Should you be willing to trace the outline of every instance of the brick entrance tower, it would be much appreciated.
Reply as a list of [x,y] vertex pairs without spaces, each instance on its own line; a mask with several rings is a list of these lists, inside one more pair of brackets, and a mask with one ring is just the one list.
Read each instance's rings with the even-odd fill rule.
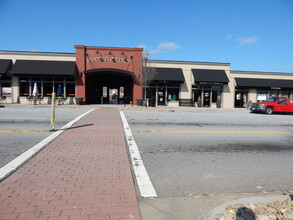
[[142,54],[143,48],[125,48],[103,47],[93,47],[76,45],[76,64],[78,69],[78,73],[76,77],[76,97],[83,97],[83,101],[87,104],[87,95],[86,82],[88,74],[93,74],[102,70],[105,71],[113,71],[118,74],[123,75],[131,76],[133,79],[133,83],[132,100],[135,105],[136,103],[136,99],[142,98]]

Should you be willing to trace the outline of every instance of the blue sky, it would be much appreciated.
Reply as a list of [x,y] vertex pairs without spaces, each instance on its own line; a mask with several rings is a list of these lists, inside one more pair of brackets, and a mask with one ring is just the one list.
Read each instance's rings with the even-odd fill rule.
[[293,0],[183,0],[179,1],[167,0],[89,0],[85,1],[77,0],[0,0],[0,50],[58,52],[75,53],[75,45],[126,47],[145,47],[151,59],[168,60],[194,61],[231,63],[231,70],[246,70],[280,72],[288,72],[293,73]]

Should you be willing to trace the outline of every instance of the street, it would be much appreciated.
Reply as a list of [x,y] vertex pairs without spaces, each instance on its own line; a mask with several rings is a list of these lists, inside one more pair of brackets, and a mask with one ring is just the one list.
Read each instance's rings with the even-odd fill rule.
[[[9,106],[4,108],[0,108],[0,155],[0,168],[7,164],[9,162],[47,137],[53,133],[48,131],[52,128],[50,123],[51,117],[51,106],[38,106],[26,105],[18,106]],[[89,109],[75,109],[71,106],[56,106],[55,116],[56,119],[55,128],[59,129],[70,121],[88,110]]]
[[[130,126],[145,166],[157,193],[159,197],[178,197],[230,193],[245,193],[281,191],[293,188],[292,176],[293,140],[293,115],[273,114],[275,115],[253,114],[244,109],[229,111],[223,110],[194,110],[194,108],[179,108],[161,111],[139,110],[132,108],[122,110]],[[30,106],[2,108],[0,118],[1,131],[0,136],[0,168],[51,134],[50,129],[50,106],[38,107]],[[56,107],[56,129],[60,128],[68,122],[89,109],[75,109],[69,106],[65,107]]]
[[[217,206],[225,202],[245,197],[279,195],[285,191],[293,188],[292,174],[293,140],[293,115],[276,114],[272,115],[258,114],[251,114],[245,109],[222,109],[168,108],[142,109],[134,107],[119,108],[124,112],[141,155],[144,164],[158,197],[154,198],[139,198],[139,203],[142,219],[202,219]],[[50,106],[9,106],[0,109],[0,168],[9,162],[50,135]],[[89,105],[79,109],[70,106],[56,106],[56,121],[55,128],[59,129],[70,121],[94,107]],[[97,108],[110,108],[107,106],[101,106]]]
[[141,154],[144,164],[159,197],[172,197],[205,195],[229,193],[245,193],[282,191],[293,187],[292,175],[293,139],[293,115],[287,115],[277,114],[273,115],[257,114],[251,114],[247,111],[242,110],[233,112],[217,111],[206,112],[202,111],[183,111],[179,109],[174,111],[124,111],[129,124]]

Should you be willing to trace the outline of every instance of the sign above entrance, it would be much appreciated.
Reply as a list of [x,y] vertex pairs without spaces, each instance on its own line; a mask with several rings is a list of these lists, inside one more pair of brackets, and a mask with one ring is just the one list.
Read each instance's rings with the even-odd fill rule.
[[110,61],[114,62],[127,63],[131,63],[131,60],[125,58],[113,57],[92,57],[87,59],[89,60],[87,61],[92,62],[101,62]]
[[211,82],[201,81],[197,83],[200,85],[223,85],[223,83],[219,82]]

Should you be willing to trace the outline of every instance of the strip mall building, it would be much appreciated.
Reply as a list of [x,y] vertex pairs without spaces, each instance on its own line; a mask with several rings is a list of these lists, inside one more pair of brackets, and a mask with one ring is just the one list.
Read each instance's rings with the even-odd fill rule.
[[[62,96],[68,104],[75,104],[75,97],[82,97],[85,104],[122,104],[126,101],[136,104],[143,98],[143,61],[142,57],[143,49],[139,48],[123,48],[103,47],[75,46],[76,53],[19,52],[13,51],[0,51],[0,96],[6,98],[5,103],[27,103],[28,97],[32,96],[34,84],[38,89],[38,95],[42,97],[44,104],[50,104],[52,92],[57,92],[58,87],[62,87]],[[151,81],[146,87],[148,104],[152,106],[164,105],[169,106],[177,106],[190,105],[200,107],[223,108],[246,107],[249,101],[263,100],[273,96],[285,96],[293,100],[293,73],[264,72],[248,71],[230,71],[230,63],[148,60],[148,68],[153,68],[155,73]]]

